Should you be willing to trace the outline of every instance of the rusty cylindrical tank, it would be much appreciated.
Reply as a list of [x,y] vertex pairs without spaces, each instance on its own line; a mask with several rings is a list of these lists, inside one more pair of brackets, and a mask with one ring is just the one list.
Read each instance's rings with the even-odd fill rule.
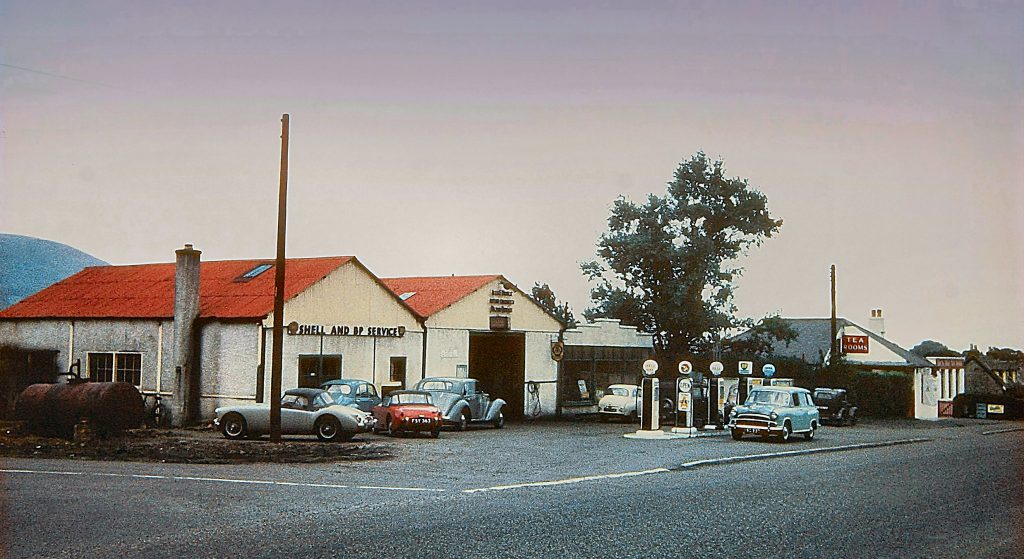
[[109,434],[140,426],[144,419],[144,405],[142,396],[134,386],[127,383],[88,382],[79,384],[34,384],[27,387],[18,397],[15,403],[15,415],[17,419],[25,421],[29,429],[36,432],[70,438],[73,433],[75,424],[85,418],[98,433]]

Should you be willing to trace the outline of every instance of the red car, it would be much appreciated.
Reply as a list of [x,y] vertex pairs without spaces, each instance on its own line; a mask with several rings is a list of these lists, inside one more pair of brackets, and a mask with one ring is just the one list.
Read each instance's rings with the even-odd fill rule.
[[374,431],[379,433],[383,431],[392,436],[403,433],[412,432],[427,432],[434,438],[438,437],[443,424],[441,412],[432,402],[432,397],[429,392],[409,390],[393,391],[386,396],[381,404],[373,407],[371,411],[377,421]]

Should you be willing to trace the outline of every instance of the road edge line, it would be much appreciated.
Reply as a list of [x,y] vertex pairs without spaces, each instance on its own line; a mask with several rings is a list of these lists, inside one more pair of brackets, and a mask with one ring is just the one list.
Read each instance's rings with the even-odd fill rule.
[[1024,431],[1024,427],[1014,427],[1010,428],[1006,428],[988,431],[982,432],[981,435],[988,435],[1005,433],[1021,431]]
[[771,459],[777,458],[864,449],[886,447],[927,442],[931,442],[931,438],[914,438],[905,439],[829,447],[806,449],[747,455],[734,456],[722,458],[708,459],[686,462],[669,469],[673,471],[684,471],[709,466]]

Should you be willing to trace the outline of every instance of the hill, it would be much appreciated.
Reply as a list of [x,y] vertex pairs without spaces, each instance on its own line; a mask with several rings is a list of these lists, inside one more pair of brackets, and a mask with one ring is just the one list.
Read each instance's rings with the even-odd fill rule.
[[104,265],[105,262],[77,249],[57,242],[26,236],[0,233],[0,309],[5,308],[42,289],[76,273],[87,266]]

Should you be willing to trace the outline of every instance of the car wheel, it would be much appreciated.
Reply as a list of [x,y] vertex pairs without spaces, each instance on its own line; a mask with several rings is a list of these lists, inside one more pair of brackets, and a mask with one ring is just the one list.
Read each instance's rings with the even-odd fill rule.
[[805,439],[809,441],[813,440],[817,426],[817,425],[812,423],[810,427],[810,430],[804,434]]
[[849,416],[849,425],[851,426],[856,425],[857,421],[857,417],[854,413]]
[[247,432],[246,420],[239,413],[229,413],[222,418],[221,423],[221,430],[224,437],[233,440],[237,440],[243,438]]
[[392,420],[390,415],[385,418],[385,422],[384,431],[388,436],[394,437],[395,433],[392,427]]
[[324,416],[317,421],[314,427],[316,435],[320,440],[325,442],[336,441],[342,438],[341,427],[340,423],[334,416]]
[[781,435],[780,436],[781,442],[787,442],[790,440],[792,433],[792,429],[791,425],[788,421],[784,423]]
[[470,413],[467,411],[463,411],[460,415],[458,421],[456,425],[457,431],[465,431],[468,427],[470,420]]
[[499,410],[493,421],[494,428],[499,429],[503,428],[505,421],[504,415],[502,410]]
[[437,428],[431,431],[430,432],[430,436],[435,439],[439,438],[440,434],[440,428]]
[[743,430],[741,429],[736,428],[731,430],[731,435],[734,440],[741,440],[741,439],[743,435]]
[[639,417],[637,411],[633,410],[627,418],[627,421],[631,423],[638,423],[639,421]]

